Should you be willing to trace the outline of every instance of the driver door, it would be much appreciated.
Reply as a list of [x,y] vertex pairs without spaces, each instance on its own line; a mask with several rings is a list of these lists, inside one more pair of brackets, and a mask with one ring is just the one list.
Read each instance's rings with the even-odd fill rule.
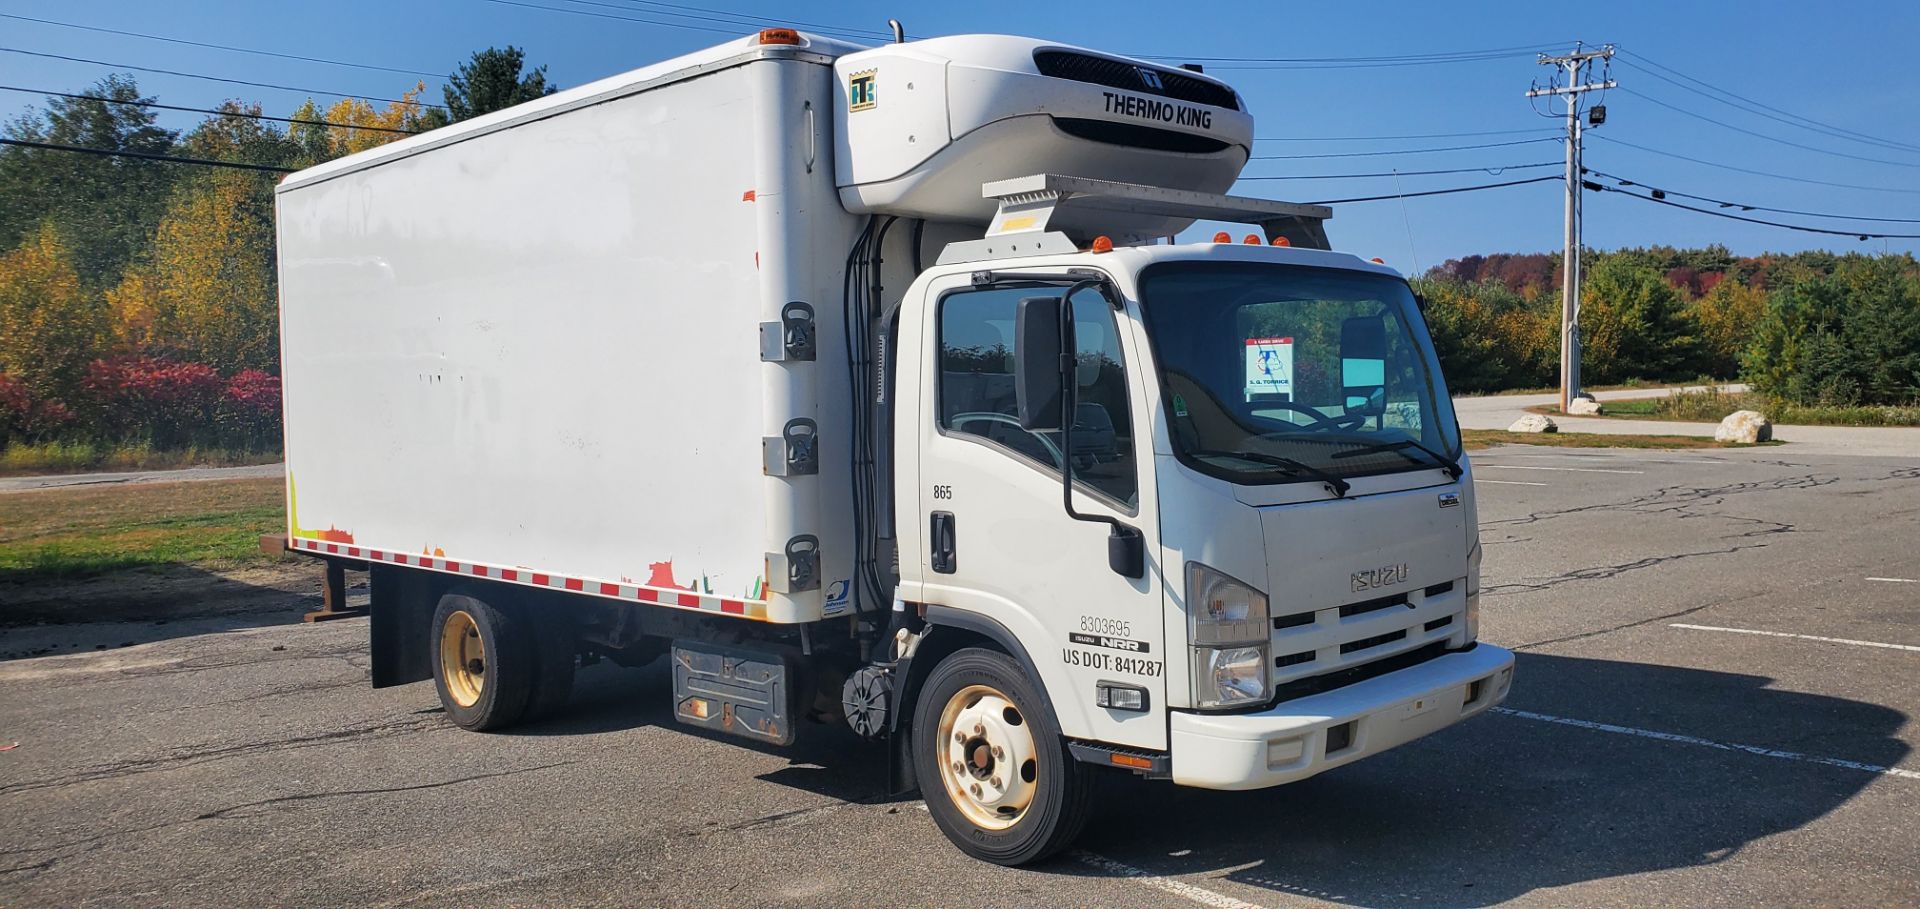
[[[1070,519],[1062,504],[1061,465],[1074,464],[1077,511],[1111,516],[1145,533],[1147,553],[1159,553],[1144,385],[1128,364],[1129,316],[1091,288],[1075,295],[1078,401],[1071,451],[1058,433],[1034,433],[1019,427],[1014,388],[1014,321],[1021,298],[1062,294],[1062,285],[973,287],[965,274],[930,282],[927,307],[910,307],[920,321],[900,328],[923,352],[917,372],[916,416],[899,419],[900,451],[918,451],[917,465],[902,457],[899,525],[921,537],[917,546],[902,533],[902,581],[917,575],[919,599],[991,618],[1014,634],[1030,658],[1066,735],[1164,750],[1165,666],[1160,568],[1150,560],[1143,579],[1125,578],[1108,568],[1108,525]],[[1103,682],[1147,690],[1148,711],[1135,713],[1096,706],[1096,686]]]

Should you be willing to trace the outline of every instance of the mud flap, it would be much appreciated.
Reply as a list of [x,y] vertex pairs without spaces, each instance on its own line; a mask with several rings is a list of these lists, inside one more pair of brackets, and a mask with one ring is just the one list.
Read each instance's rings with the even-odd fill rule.
[[676,720],[688,724],[777,745],[788,745],[794,741],[794,674],[782,654],[684,641],[674,641],[671,652]]
[[383,688],[432,679],[431,621],[438,599],[432,596],[434,586],[423,572],[378,565],[370,568],[370,639],[372,688]]

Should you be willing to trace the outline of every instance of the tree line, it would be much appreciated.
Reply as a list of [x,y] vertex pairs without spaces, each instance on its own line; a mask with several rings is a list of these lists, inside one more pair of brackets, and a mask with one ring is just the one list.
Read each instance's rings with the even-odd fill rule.
[[155,154],[295,170],[553,93],[544,67],[526,68],[523,50],[511,46],[477,52],[450,75],[438,106],[421,101],[426,85],[417,83],[384,105],[348,98],[324,107],[309,99],[276,121],[257,103],[229,100],[191,129],[165,129],[132,75],[112,74],[72,97],[56,96],[0,129],[13,140],[130,153],[119,157],[23,146],[0,146],[0,448],[12,441],[81,438],[94,442],[253,447],[278,445],[278,351],[272,172],[192,165],[137,157]]
[[[1872,255],[1818,251],[1741,257],[1720,246],[1691,249],[1656,247],[1583,252],[1581,305],[1582,371],[1586,384],[1740,378],[1771,399],[1806,406],[1908,405],[1920,400],[1920,264],[1909,254]],[[1429,301],[1426,315],[1451,388],[1456,391],[1487,392],[1556,385],[1559,373],[1561,256],[1548,254],[1498,254],[1449,260],[1413,282]]]

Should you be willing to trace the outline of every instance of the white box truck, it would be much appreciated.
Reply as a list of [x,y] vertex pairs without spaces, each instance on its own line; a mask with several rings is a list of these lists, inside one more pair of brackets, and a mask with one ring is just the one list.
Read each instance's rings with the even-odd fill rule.
[[[863,48],[778,28],[292,174],[277,191],[290,550],[328,560],[332,595],[342,568],[369,569],[373,685],[433,680],[453,722],[479,731],[524,721],[564,705],[581,660],[671,661],[674,716],[710,731],[785,745],[811,723],[842,723],[888,747],[895,791],[921,790],[937,825],[966,853],[1004,865],[1034,861],[1065,846],[1086,820],[1092,774],[1114,768],[1183,785],[1238,790],[1293,782],[1483,713],[1508,693],[1512,655],[1476,641],[1480,551],[1470,470],[1417,298],[1393,270],[1326,248],[1326,208],[1224,196],[1249,157],[1253,122],[1232,87],[1198,72],[1023,37],[957,36]],[[1197,219],[1254,224],[1244,242],[1167,243]]]

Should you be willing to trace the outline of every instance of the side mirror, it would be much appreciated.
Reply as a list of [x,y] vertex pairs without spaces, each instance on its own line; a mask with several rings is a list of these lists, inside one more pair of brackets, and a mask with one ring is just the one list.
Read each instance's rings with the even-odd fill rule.
[[1385,413],[1385,364],[1387,352],[1385,318],[1378,316],[1348,318],[1342,322],[1340,343],[1341,371],[1345,413],[1375,418]]
[[1059,431],[1065,428],[1065,392],[1062,363],[1068,349],[1068,339],[1062,336],[1062,300],[1058,297],[1033,297],[1020,300],[1017,307],[1014,350],[1015,370],[1014,380],[1019,423],[1023,429],[1039,432]]

